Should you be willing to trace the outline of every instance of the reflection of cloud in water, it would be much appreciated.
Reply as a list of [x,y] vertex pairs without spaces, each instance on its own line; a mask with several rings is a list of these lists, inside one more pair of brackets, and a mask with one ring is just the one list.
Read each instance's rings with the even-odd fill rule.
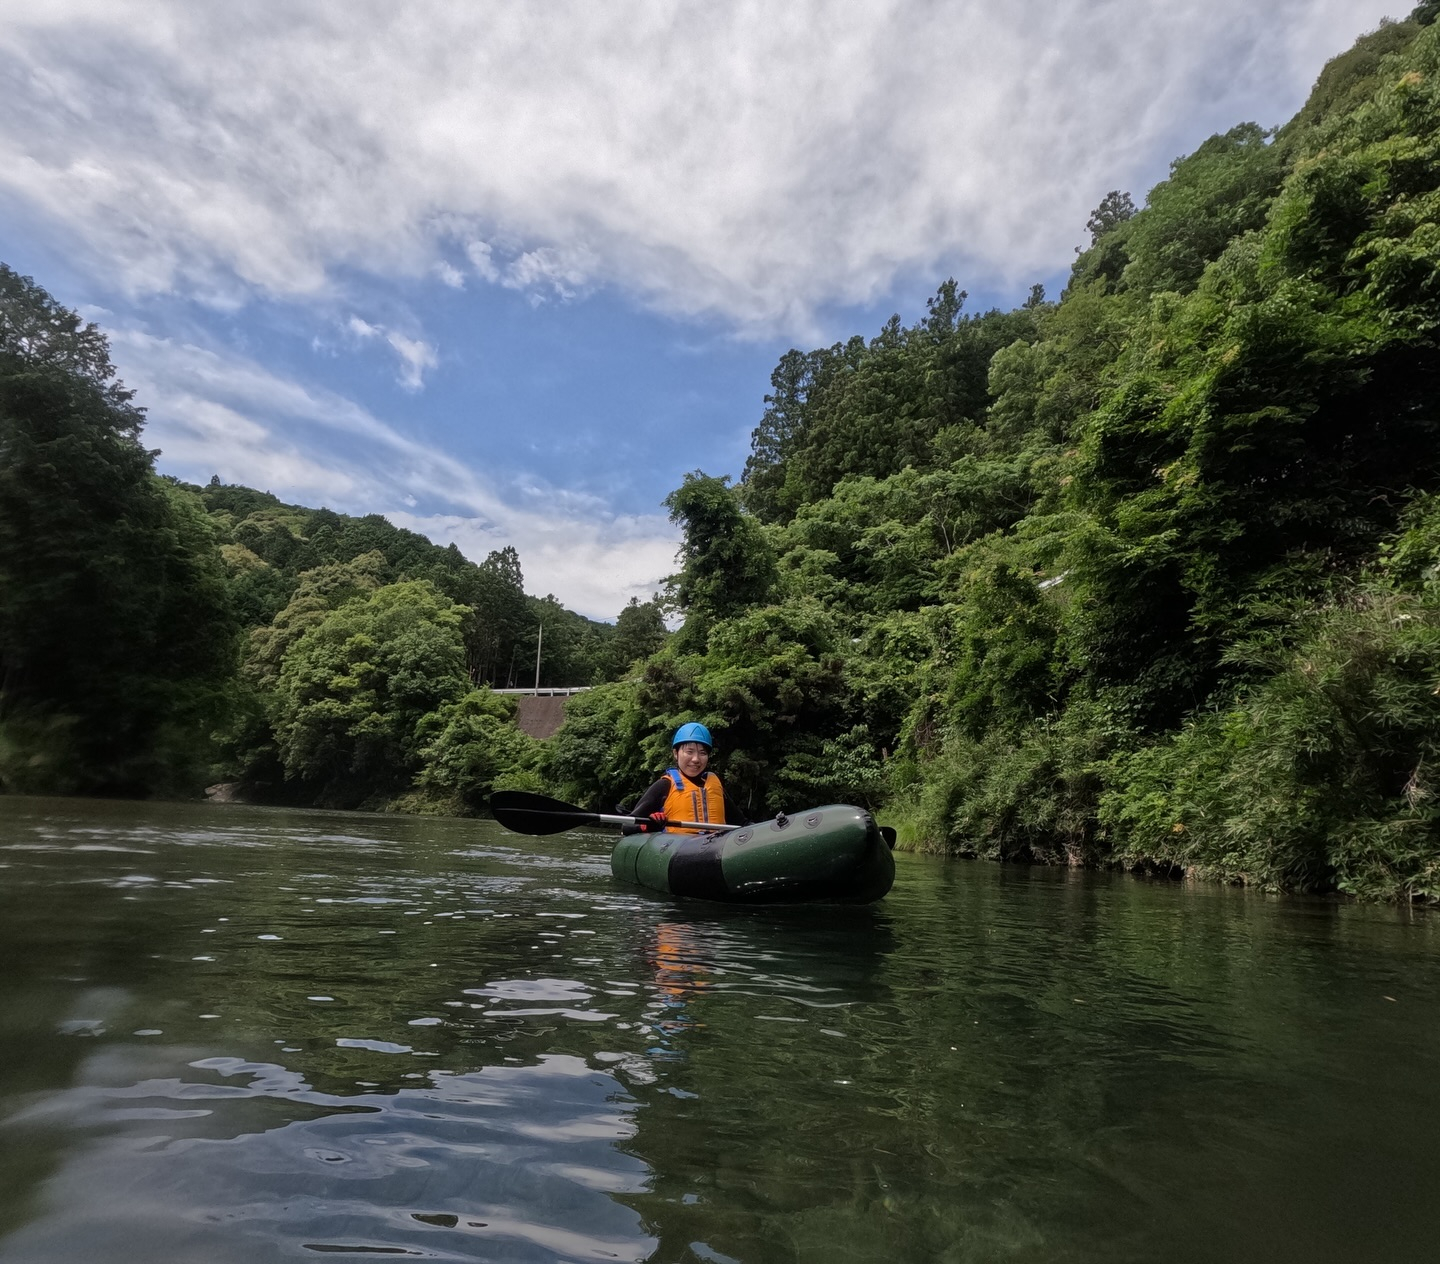
[[[644,1259],[657,1247],[637,1214],[611,1197],[645,1189],[651,1176],[646,1164],[616,1147],[634,1135],[633,1102],[618,1078],[573,1056],[549,1055],[533,1066],[489,1067],[469,1074],[430,1073],[428,1086],[394,1093],[342,1097],[312,1091],[300,1076],[280,1066],[225,1058],[202,1059],[195,1067],[244,1084],[150,1080],[123,1088],[82,1087],[58,1093],[71,1126],[104,1132],[90,1148],[77,1148],[45,1187],[44,1204],[35,1219],[0,1243],[0,1260],[52,1261],[115,1258],[115,1243],[126,1243],[127,1259],[204,1259],[209,1264],[238,1264],[313,1251],[403,1254],[502,1261]],[[204,1136],[174,1137],[183,1120],[172,1104],[198,1097],[210,1104]],[[283,1104],[286,1118],[276,1127],[274,1110],[260,1106]]]
[[[488,1008],[482,1016],[491,1018],[562,1017],[576,1021],[598,1022],[616,1018],[617,1014],[580,1008],[592,999],[592,992],[581,983],[571,980],[542,978],[530,979],[498,980],[480,989],[464,989],[464,994],[493,1000],[529,1002],[527,1006],[519,1008]],[[552,1002],[550,1006],[535,1006],[536,1002]]]
[[365,1038],[340,1038],[335,1041],[337,1047],[352,1049],[360,1049],[376,1052],[392,1054],[412,1053],[412,1046]]
[[489,1018],[562,1017],[577,1021],[588,1022],[597,1022],[609,1020],[618,1017],[615,1013],[564,1008],[522,1008],[520,1009],[492,1009],[485,1011],[483,1016]]
[[580,1002],[588,1001],[592,995],[585,985],[577,981],[551,978],[499,980],[480,988],[463,990],[465,995],[511,1000],[531,1001]]

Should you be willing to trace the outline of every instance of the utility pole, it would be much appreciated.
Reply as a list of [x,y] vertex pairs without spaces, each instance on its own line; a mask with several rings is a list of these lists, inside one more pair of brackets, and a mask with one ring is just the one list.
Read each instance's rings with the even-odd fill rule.
[[536,696],[538,696],[540,676],[541,650],[543,643],[543,622],[538,625],[534,691]]

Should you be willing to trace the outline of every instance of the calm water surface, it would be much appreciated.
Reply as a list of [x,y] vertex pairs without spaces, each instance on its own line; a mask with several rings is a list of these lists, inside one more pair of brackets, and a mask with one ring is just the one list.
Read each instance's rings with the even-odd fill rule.
[[894,894],[875,908],[738,910],[647,895],[611,882],[607,837],[589,832],[527,841],[480,822],[194,806],[0,799],[0,1263],[308,1260],[392,1256],[471,1261],[1364,1261],[1440,1259],[1440,935],[1433,917],[1141,880],[902,857]]

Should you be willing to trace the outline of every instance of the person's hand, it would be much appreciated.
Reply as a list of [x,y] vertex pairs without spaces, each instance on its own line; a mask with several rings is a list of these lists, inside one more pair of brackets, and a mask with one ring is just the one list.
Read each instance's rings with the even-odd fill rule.
[[642,829],[648,832],[662,832],[666,829],[668,822],[663,811],[658,811],[650,814],[648,821],[642,823]]

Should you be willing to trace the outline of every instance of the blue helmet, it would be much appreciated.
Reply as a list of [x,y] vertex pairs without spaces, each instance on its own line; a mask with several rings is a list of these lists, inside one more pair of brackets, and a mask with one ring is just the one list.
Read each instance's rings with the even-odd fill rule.
[[672,740],[672,749],[684,742],[700,742],[709,748],[713,748],[713,742],[710,732],[705,725],[694,722],[689,722],[679,727],[676,731]]

